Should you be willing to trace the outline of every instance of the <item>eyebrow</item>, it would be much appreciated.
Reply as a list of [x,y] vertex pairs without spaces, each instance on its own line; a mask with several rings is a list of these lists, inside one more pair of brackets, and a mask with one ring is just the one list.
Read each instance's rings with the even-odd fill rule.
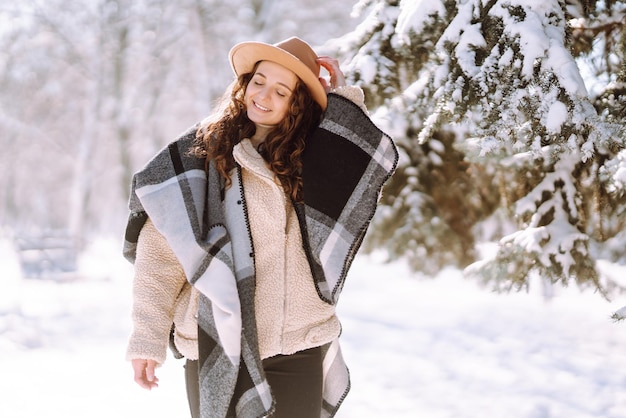
[[[293,92],[292,88],[291,88],[287,85],[286,84],[279,81],[276,83],[279,84],[283,86],[289,90],[291,92]],[[267,77],[266,75],[262,73],[257,71],[254,75],[259,75],[266,79],[267,79]]]

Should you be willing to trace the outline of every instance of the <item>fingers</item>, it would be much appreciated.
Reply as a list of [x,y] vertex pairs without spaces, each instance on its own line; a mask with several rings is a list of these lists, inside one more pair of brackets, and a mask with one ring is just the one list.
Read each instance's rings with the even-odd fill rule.
[[138,359],[133,359],[131,362],[134,372],[134,381],[138,384],[143,388],[149,390],[153,388],[158,387],[158,379],[155,374],[156,363],[154,360]]
[[333,89],[338,87],[345,86],[346,84],[344,75],[340,68],[338,60],[334,58],[326,56],[319,56],[316,61],[329,72],[330,76],[330,85],[329,89]]
[[154,382],[155,384],[158,380],[155,375],[155,370],[156,362],[153,360],[147,360],[147,362],[145,370],[146,378],[149,382]]
[[338,60],[332,57],[326,56],[318,56],[317,61],[320,65],[327,69],[329,72],[333,69],[339,69],[339,64]]
[[326,79],[322,77],[320,77],[319,80],[326,93],[329,93],[331,89],[331,87],[328,83]]

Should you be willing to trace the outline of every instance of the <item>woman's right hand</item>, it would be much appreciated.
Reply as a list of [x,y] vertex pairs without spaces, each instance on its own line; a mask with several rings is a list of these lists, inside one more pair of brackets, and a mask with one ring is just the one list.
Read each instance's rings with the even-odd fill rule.
[[144,359],[132,359],[131,362],[134,372],[134,381],[138,384],[143,388],[150,390],[153,388],[158,387],[158,379],[155,374],[156,361],[152,360]]
[[330,76],[329,82],[325,78],[320,78],[320,81],[327,93],[339,87],[345,86],[346,82],[345,77],[340,67],[337,59],[327,56],[319,56],[316,60],[319,64],[327,70]]

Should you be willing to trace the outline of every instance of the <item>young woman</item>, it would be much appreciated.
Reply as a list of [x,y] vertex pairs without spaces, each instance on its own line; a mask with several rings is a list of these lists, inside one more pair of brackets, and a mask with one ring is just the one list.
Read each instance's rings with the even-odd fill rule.
[[[349,377],[337,342],[342,329],[334,309],[349,268],[374,213],[381,188],[396,167],[398,155],[392,140],[375,127],[364,110],[363,93],[358,87],[348,86],[335,58],[318,57],[308,44],[295,37],[273,45],[255,42],[238,43],[229,54],[236,77],[215,114],[188,131],[161,151],[133,178],[129,220],[126,233],[125,256],[134,263],[133,306],[133,329],[127,352],[138,384],[149,390],[159,385],[154,369],[164,362],[168,343],[174,352],[186,358],[187,390],[192,417],[278,417],[298,418],[333,416],[349,390]],[[319,77],[320,65],[330,73],[329,82]]]

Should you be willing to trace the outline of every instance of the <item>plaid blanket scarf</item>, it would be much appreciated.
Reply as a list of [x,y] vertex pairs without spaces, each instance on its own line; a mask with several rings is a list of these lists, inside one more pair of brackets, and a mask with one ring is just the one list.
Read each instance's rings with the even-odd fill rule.
[[[198,320],[200,405],[202,418],[220,418],[232,416],[250,418],[262,417],[272,413],[274,402],[259,358],[254,311],[254,252],[246,220],[247,214],[244,205],[227,210],[241,211],[234,216],[241,221],[226,229],[224,181],[212,163],[187,155],[196,131],[194,127],[163,149],[133,178],[124,248],[125,258],[134,263],[138,234],[148,217],[165,237],[179,260],[189,281],[200,293]],[[323,121],[309,139],[303,157],[303,180],[304,204],[296,205],[305,249],[320,298],[331,304],[337,302],[348,271],[374,214],[382,187],[397,166],[398,154],[392,140],[377,128],[358,106],[341,96],[330,94]],[[324,399],[322,417],[333,417],[350,388],[349,375],[336,340],[323,347]],[[238,169],[231,187],[240,190],[241,174]]]

